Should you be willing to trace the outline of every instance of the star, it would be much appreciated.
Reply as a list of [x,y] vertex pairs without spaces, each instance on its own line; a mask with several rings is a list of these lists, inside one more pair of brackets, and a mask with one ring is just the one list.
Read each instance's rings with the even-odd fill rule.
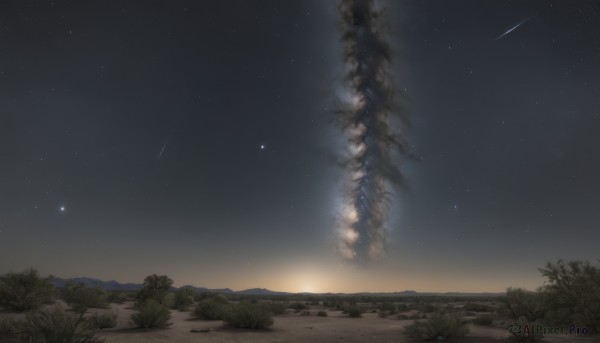
[[64,206],[60,206],[59,208],[60,212],[64,212],[63,213],[66,211],[66,207]]
[[260,145],[260,150],[265,150],[266,146],[263,144]]

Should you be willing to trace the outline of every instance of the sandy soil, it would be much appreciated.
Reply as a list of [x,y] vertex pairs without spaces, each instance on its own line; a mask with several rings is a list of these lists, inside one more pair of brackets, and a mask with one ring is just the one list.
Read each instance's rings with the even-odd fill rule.
[[[118,324],[116,328],[102,330],[99,335],[108,343],[197,342],[254,342],[269,343],[288,342],[292,343],[348,342],[391,342],[398,343],[415,341],[403,335],[404,327],[412,323],[412,320],[400,320],[392,318],[379,318],[376,313],[365,313],[362,318],[349,318],[338,311],[328,311],[328,317],[317,317],[316,312],[321,308],[315,307],[311,309],[311,316],[303,316],[293,313],[275,316],[273,326],[268,330],[261,331],[227,328],[219,321],[208,321],[192,319],[189,312],[172,311],[171,326],[165,329],[153,330],[135,328],[130,321],[130,317],[134,310],[129,308],[130,304],[113,305],[111,310],[90,310],[99,313],[114,311],[118,314]],[[509,335],[507,329],[495,326],[487,327],[471,325],[470,332],[466,337],[449,340],[449,342],[470,342],[475,343],[506,342]],[[600,337],[583,337],[549,336],[544,339],[545,342],[600,342]],[[201,333],[190,332],[191,329],[209,328],[209,332]],[[6,312],[0,312],[0,319],[17,315]]]

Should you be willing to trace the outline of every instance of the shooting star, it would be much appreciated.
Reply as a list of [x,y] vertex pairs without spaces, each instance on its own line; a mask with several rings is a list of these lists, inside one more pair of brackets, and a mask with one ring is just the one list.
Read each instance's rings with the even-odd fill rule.
[[529,18],[527,18],[508,30],[498,37],[495,39],[498,40],[507,35],[531,19]]
[[166,138],[162,147],[158,155],[157,160],[157,161],[161,161],[160,160],[163,154],[164,153],[168,142],[169,136],[166,137],[168,138]]

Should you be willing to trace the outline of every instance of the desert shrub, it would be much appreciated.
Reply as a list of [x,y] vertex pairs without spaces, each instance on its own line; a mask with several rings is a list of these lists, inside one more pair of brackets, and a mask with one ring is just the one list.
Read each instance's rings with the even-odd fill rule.
[[140,304],[139,304],[137,313],[132,314],[131,318],[134,324],[142,328],[155,328],[164,327],[171,324],[167,322],[170,318],[170,314],[168,308],[162,305],[153,299],[150,299]]
[[299,302],[294,302],[290,304],[289,307],[290,308],[295,310],[295,312],[299,312],[307,308],[303,303]]
[[405,334],[412,338],[428,340],[444,340],[450,337],[464,337],[469,331],[466,322],[462,321],[457,315],[434,313],[426,320],[413,322],[413,324],[405,327]]
[[379,308],[380,308],[381,311],[384,311],[391,312],[396,310],[396,305],[390,302],[385,302],[381,304]]
[[503,311],[510,319],[516,319],[524,317],[529,321],[533,321],[544,318],[545,310],[543,307],[543,296],[538,292],[532,292],[519,288],[508,287],[504,301]]
[[310,316],[310,311],[305,310],[299,313],[301,314],[299,315],[304,316]]
[[206,320],[222,320],[224,317],[226,305],[213,299],[209,298],[201,301],[196,305],[192,313],[193,317]]
[[271,312],[271,313],[276,315],[279,314],[284,314],[286,309],[288,308],[288,304],[284,302],[272,302],[264,305],[267,306]]
[[410,319],[409,318],[409,316],[405,314],[398,314],[397,317],[397,319],[404,320]]
[[28,313],[24,319],[18,320],[12,320],[3,324],[6,333],[13,341],[20,342],[61,343],[63,342],[92,343],[104,342],[95,336],[98,329],[93,318],[88,318],[84,317],[83,313],[77,314],[69,313],[59,307],[53,308],[55,309]]
[[270,311],[267,306],[243,302],[239,303],[228,306],[225,312],[224,320],[226,324],[235,327],[253,329],[265,329],[273,324],[273,319]]
[[379,310],[378,317],[383,318],[387,318],[388,316],[388,312],[384,311],[380,311]]
[[164,293],[161,304],[165,307],[169,308],[170,309],[176,309],[176,305],[175,307],[176,301],[176,296],[174,292],[169,292],[171,291]]
[[79,312],[85,312],[89,308],[106,308],[108,305],[108,293],[103,289],[98,287],[92,288],[85,287],[83,283],[77,284],[71,282],[67,282],[64,299],[66,303],[70,305],[73,310]]
[[356,318],[361,317],[364,310],[363,308],[357,305],[346,305],[345,307],[344,305],[343,311],[349,315],[349,317]]
[[49,276],[44,278],[40,277],[35,269],[30,268],[20,273],[11,272],[0,276],[0,305],[10,310],[20,312],[38,308],[43,304],[53,299],[55,290],[51,283],[53,277]]
[[174,309],[177,309],[183,311],[187,311],[194,301],[194,289],[187,287],[177,290],[175,293],[174,305]]
[[486,326],[492,325],[493,320],[491,316],[487,315],[482,315],[484,316],[479,316],[474,319],[473,322],[474,324]]
[[538,270],[548,279],[548,284],[540,290],[541,295],[545,301],[546,311],[545,316],[547,322],[560,323],[568,322],[587,327],[590,331],[600,332],[600,267],[592,265],[586,261],[568,261],[559,260],[555,263],[547,263],[545,267]]
[[424,304],[421,304],[419,307],[419,311],[425,313],[431,313],[436,311],[437,310],[435,305],[428,303]]
[[114,328],[117,324],[117,314],[115,313],[110,313],[106,314],[100,314],[92,316],[91,318],[98,329],[110,328]]
[[144,302],[147,300],[152,299],[159,303],[159,304],[164,305],[165,297],[166,297],[173,282],[172,280],[165,275],[158,276],[160,275],[153,274],[145,278],[143,284],[143,288],[137,293],[137,297],[140,302]]
[[328,313],[325,311],[318,311],[317,314],[317,316],[326,317],[328,316]]
[[465,311],[482,312],[487,312],[492,310],[493,309],[489,306],[477,303],[466,303],[463,308]]
[[129,298],[128,294],[126,292],[120,291],[112,291],[110,292],[109,292],[107,297],[107,301],[111,303],[121,304],[128,300]]

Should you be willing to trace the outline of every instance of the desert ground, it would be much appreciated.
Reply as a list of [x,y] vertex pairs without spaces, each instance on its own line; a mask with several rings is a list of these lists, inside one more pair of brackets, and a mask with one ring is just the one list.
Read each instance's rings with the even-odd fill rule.
[[[365,313],[359,318],[350,318],[341,311],[326,309],[322,306],[311,305],[308,310],[311,315],[302,315],[292,312],[274,316],[274,323],[269,330],[258,330],[236,329],[224,326],[222,321],[212,321],[193,319],[188,311],[171,311],[171,326],[163,329],[139,329],[132,324],[130,319],[134,311],[132,302],[121,304],[111,304],[109,309],[90,309],[89,314],[96,313],[116,312],[118,325],[114,328],[101,330],[98,335],[108,343],[195,342],[258,342],[263,343],[292,342],[308,342],[312,343],[331,342],[416,342],[416,340],[406,337],[403,333],[405,326],[411,324],[414,320],[402,320],[394,317],[380,318],[377,313]],[[475,342],[480,343],[509,341],[508,329],[500,324],[485,326],[470,324],[470,332],[466,337],[449,339],[448,342]],[[600,342],[600,337],[546,336],[543,342]],[[24,315],[4,311],[0,313],[0,319],[20,317]],[[328,317],[323,317],[315,315],[321,310],[327,310]],[[208,332],[191,332],[200,329],[208,329]]]

